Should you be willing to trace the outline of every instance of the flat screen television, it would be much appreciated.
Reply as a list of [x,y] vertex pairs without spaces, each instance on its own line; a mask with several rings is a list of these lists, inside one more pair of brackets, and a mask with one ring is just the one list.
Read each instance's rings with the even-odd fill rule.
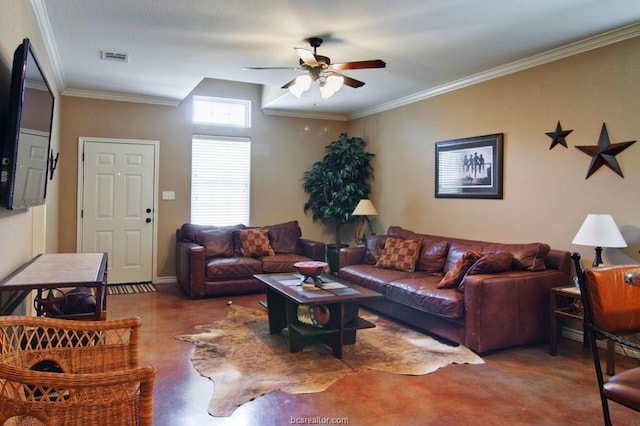
[[0,186],[0,203],[9,209],[24,209],[45,203],[49,163],[49,157],[54,100],[54,96],[34,53],[29,39],[25,38],[14,53],[7,117],[3,138]]

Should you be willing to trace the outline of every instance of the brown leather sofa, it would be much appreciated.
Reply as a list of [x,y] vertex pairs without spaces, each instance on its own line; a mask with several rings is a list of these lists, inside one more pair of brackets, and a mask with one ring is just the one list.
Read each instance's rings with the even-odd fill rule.
[[[253,274],[270,273],[295,272],[293,265],[297,261],[314,260],[325,261],[325,243],[301,238],[301,230],[296,220],[284,223],[256,228],[242,225],[221,227],[184,224],[176,231],[176,273],[178,282],[184,293],[191,298],[198,298],[236,294],[256,293],[265,291],[264,285],[254,278]],[[243,244],[243,232],[251,230],[264,230],[269,242],[264,242],[271,253],[261,252],[247,253],[247,247]]]
[[[339,277],[381,293],[386,297],[362,301],[364,306],[456,343],[462,344],[479,353],[541,341],[549,338],[550,300],[550,288],[570,284],[571,262],[570,252],[551,249],[544,243],[505,244],[421,234],[392,225],[385,235],[369,237],[366,246],[342,248],[339,257],[340,264]],[[390,259],[384,248],[388,238],[399,240],[421,240],[414,271],[400,270],[381,266],[380,258]],[[460,270],[463,256],[467,264],[470,259],[475,263]],[[450,288],[438,288],[445,280]]]

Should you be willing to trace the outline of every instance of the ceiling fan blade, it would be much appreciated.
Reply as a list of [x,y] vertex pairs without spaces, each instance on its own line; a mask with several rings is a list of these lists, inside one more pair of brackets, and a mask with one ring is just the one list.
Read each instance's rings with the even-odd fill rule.
[[366,69],[369,68],[382,68],[386,67],[386,63],[379,59],[374,60],[358,61],[351,62],[347,62],[331,64],[330,67],[331,69],[340,70]]
[[288,89],[288,88],[296,83],[296,79],[294,78],[281,87],[283,89]]
[[243,70],[300,70],[300,68],[298,67],[244,67],[240,69]]
[[300,58],[303,63],[311,67],[315,67],[319,66],[319,64],[316,59],[314,54],[310,50],[302,48],[294,48],[294,49]]
[[361,87],[366,84],[365,83],[342,74],[335,72],[330,72],[329,74],[337,75],[343,77],[344,81],[343,85],[347,85],[353,88],[357,88]]

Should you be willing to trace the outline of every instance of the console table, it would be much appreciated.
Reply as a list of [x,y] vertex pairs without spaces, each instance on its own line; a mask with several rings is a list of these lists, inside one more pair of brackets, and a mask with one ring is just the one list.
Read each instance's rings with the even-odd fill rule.
[[96,307],[95,312],[88,313],[63,315],[58,318],[73,319],[85,319],[102,320],[106,319],[107,299],[107,253],[63,253],[61,254],[43,254],[35,257],[26,263],[0,282],[0,292],[9,291],[16,292],[14,296],[0,307],[0,315],[9,315],[26,297],[31,291],[37,290],[37,300],[46,300],[43,296],[43,291],[49,290],[49,297],[54,289],[85,287],[91,290],[96,300]]

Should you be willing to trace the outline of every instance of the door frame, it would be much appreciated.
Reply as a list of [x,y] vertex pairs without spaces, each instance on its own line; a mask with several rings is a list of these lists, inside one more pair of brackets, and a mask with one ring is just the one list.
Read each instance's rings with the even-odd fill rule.
[[114,138],[85,137],[78,137],[78,174],[77,189],[76,234],[76,252],[79,252],[82,242],[82,219],[81,215],[82,207],[82,198],[84,190],[84,180],[83,155],[85,142],[90,142],[137,145],[150,145],[154,146],[154,169],[153,184],[154,188],[153,195],[153,208],[154,212],[152,224],[153,224],[152,236],[153,240],[152,247],[152,282],[157,282],[157,270],[158,216],[158,205],[159,201],[158,197],[159,179],[159,141],[155,140],[122,139]]

